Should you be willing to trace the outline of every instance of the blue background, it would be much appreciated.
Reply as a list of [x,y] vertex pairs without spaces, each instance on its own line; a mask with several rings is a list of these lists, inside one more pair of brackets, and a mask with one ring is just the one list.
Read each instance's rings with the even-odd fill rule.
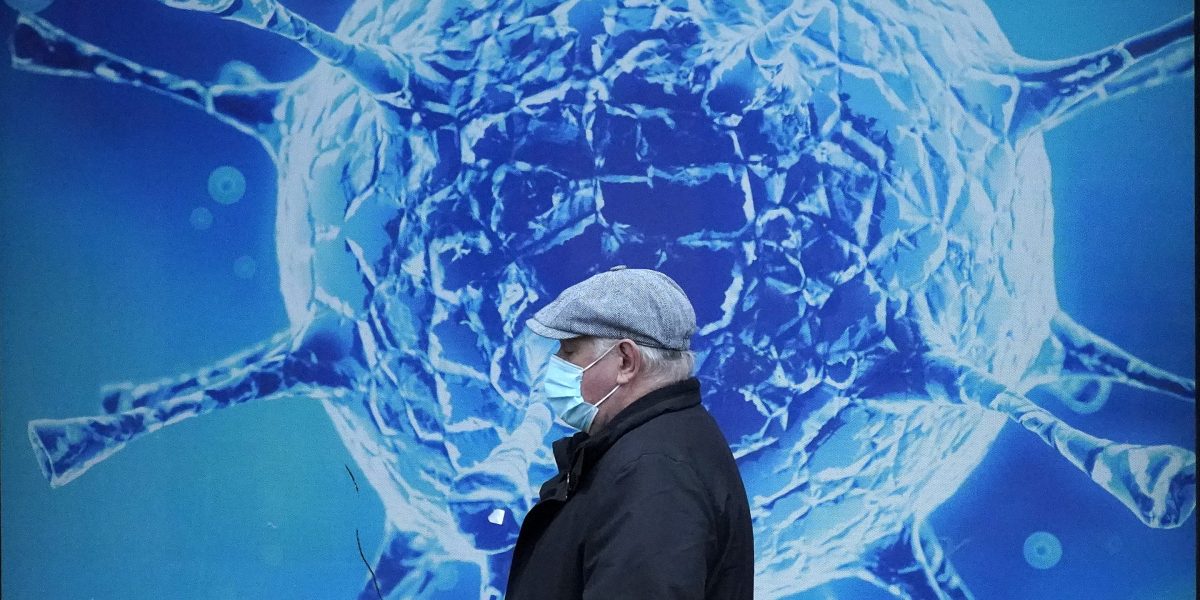
[[[181,423],[137,442],[68,486],[52,490],[39,472],[24,432],[28,420],[97,414],[99,386],[116,381],[145,381],[203,366],[286,328],[274,253],[275,167],[257,143],[195,110],[134,88],[17,72],[6,64],[0,67],[0,403],[3,419],[3,598],[352,597],[367,577],[355,543],[357,529],[368,557],[374,557],[383,521],[382,508],[316,402],[299,398],[247,405]],[[1081,323],[1155,365],[1194,378],[1194,81],[1189,78],[1090,110],[1045,135],[1054,177],[1056,261],[1060,305]],[[1119,504],[1035,438],[1010,425],[966,484],[931,519],[958,570],[978,598],[1174,599],[1195,597],[1195,518],[1172,532],[1146,529]],[[286,81],[306,71],[315,60],[298,47],[260,31],[143,1],[59,0],[41,15],[74,35],[144,64],[207,81],[231,58],[251,62],[271,81]],[[1192,3],[1063,0],[1047,3],[989,1],[1017,52],[1032,58],[1057,58],[1092,51],[1185,14]],[[1175,444],[1195,449],[1194,405],[1134,390],[1116,389],[1104,410],[1080,416],[1056,404],[1048,408],[1085,432],[1121,441]],[[207,176],[220,165],[234,165],[247,176],[246,196],[232,206],[215,203],[207,193]],[[1030,532],[1051,531],[1063,542],[1062,562],[1041,572],[1025,564],[1021,546]],[[289,0],[288,7],[328,28],[334,27],[349,1]],[[839,582],[805,594],[805,598],[888,598],[864,582]],[[215,217],[207,231],[191,227],[188,215],[202,205]],[[236,276],[233,263],[247,255],[258,265],[251,279]],[[7,38],[16,13],[4,10],[0,26]],[[364,490],[357,494],[346,469],[352,470]]]

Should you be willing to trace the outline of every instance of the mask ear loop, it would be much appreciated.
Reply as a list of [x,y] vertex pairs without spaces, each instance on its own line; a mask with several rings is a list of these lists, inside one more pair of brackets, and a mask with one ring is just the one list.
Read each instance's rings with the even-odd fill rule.
[[619,342],[611,346],[603,353],[585,367],[583,367],[582,371],[585,371],[595,365],[617,346],[621,343]]
[[[597,363],[616,347],[621,342],[617,342],[611,346],[595,360],[582,370],[585,371],[592,366]],[[593,406],[597,408],[617,391],[622,386],[618,383],[612,390],[593,405]]]
[[616,392],[622,385],[618,384],[607,394],[593,405],[598,408],[604,402]]
[[589,424],[586,432],[590,434],[592,428],[595,424],[595,418],[599,413],[599,407],[621,387],[619,383],[606,395],[593,405],[594,409],[592,420]]

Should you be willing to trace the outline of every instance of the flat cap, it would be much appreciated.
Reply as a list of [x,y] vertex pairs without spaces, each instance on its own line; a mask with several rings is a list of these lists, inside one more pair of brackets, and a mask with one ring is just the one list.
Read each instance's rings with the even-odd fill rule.
[[588,336],[614,339],[628,338],[641,345],[664,349],[687,350],[697,327],[694,309],[681,287],[667,275],[650,269],[630,269],[622,265],[597,274],[564,290],[557,298],[538,311],[526,323],[535,334],[554,339]]

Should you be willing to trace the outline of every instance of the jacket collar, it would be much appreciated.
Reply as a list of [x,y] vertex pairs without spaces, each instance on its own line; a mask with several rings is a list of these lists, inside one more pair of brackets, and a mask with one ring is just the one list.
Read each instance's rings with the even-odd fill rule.
[[692,407],[700,403],[700,382],[693,377],[654,390],[636,400],[615,416],[602,431],[594,436],[581,432],[554,442],[553,449],[559,472],[542,486],[539,499],[544,500],[552,498],[564,501],[574,492],[585,472],[601,458],[606,451],[628,432],[660,415]]

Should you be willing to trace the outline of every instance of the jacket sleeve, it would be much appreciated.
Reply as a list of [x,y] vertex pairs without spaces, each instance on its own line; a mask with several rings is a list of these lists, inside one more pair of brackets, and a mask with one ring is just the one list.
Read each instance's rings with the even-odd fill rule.
[[608,600],[629,598],[680,599],[704,599],[709,553],[715,546],[714,511],[704,487],[690,465],[661,454],[645,454],[625,465],[606,488],[591,520],[592,525],[583,548],[584,600]]

